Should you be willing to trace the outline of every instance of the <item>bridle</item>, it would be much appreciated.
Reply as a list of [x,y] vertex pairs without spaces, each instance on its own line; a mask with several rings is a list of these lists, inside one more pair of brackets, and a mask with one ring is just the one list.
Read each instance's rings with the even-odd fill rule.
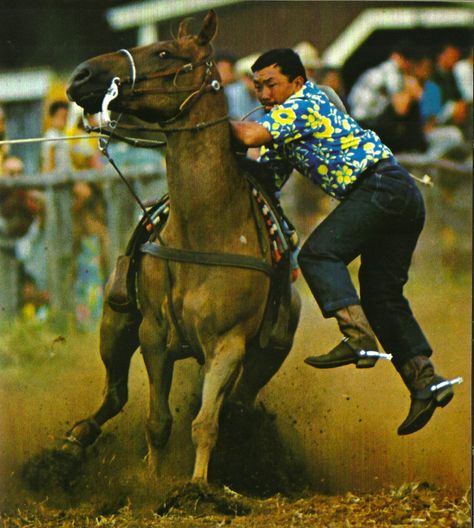
[[[108,121],[109,138],[99,138],[99,147],[125,184],[143,211],[144,216],[151,225],[155,236],[160,245],[152,244],[146,247],[141,247],[142,253],[148,253],[165,260],[165,287],[168,300],[169,313],[182,347],[191,349],[198,360],[202,362],[202,355],[195,351],[191,345],[185,330],[180,323],[176,314],[172,294],[172,276],[169,261],[181,261],[199,264],[228,266],[258,270],[272,277],[273,273],[273,268],[263,260],[254,257],[230,254],[192,252],[176,248],[167,248],[149,212],[108,152],[108,146],[112,137],[122,138],[115,131],[120,125],[121,113],[115,121],[111,120],[108,108],[110,104],[119,94],[120,86],[126,87],[127,91],[121,94],[121,98],[130,99],[144,94],[157,93],[164,93],[191,92],[180,105],[176,114],[172,117],[159,123],[159,128],[126,126],[122,128],[153,130],[166,133],[175,132],[197,132],[228,120],[228,115],[211,121],[203,122],[191,126],[181,127],[168,127],[167,125],[181,118],[206,93],[220,90],[221,86],[218,80],[212,78],[212,72],[213,64],[211,55],[195,63],[187,63],[177,68],[173,68],[158,72],[143,74],[139,77],[133,56],[128,50],[122,49],[117,52],[124,55],[130,64],[131,76],[123,80],[118,77],[113,78],[102,102],[102,113]],[[179,87],[176,82],[181,72],[190,72],[199,67],[205,67],[204,75],[199,86]],[[172,89],[139,88],[140,83],[152,79],[174,75]]]
[[[214,78],[212,70],[213,66],[212,54],[194,63],[190,62],[178,67],[137,75],[137,68],[132,53],[126,49],[121,49],[116,52],[124,55],[130,66],[130,76],[124,79],[117,76],[113,77],[101,104],[100,121],[99,127],[91,127],[86,116],[82,117],[87,131],[99,132],[111,137],[131,143],[135,146],[157,147],[166,145],[166,142],[148,140],[130,139],[117,133],[116,128],[126,129],[133,131],[154,131],[164,133],[195,131],[199,131],[218,124],[228,120],[228,114],[218,119],[198,123],[190,126],[176,127],[167,126],[183,117],[205,93],[218,91],[222,88],[220,82]],[[120,95],[122,99],[130,99],[148,94],[170,94],[190,92],[189,96],[181,103],[176,114],[170,118],[158,122],[159,126],[150,127],[125,124],[119,124],[122,114],[115,120],[111,120],[109,108],[110,103],[119,96],[120,87],[125,88]],[[205,67],[203,79],[199,85],[189,86],[178,86],[177,81],[181,73],[188,73],[201,66]],[[173,76],[173,88],[141,88],[137,85],[147,80]]]

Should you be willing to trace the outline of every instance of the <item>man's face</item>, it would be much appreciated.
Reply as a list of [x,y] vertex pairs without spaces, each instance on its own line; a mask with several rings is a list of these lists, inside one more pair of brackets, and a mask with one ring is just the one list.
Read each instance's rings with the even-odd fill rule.
[[438,56],[438,64],[444,69],[450,71],[459,59],[461,55],[459,49],[453,46],[447,46],[442,53]]
[[266,67],[258,71],[254,72],[254,84],[257,97],[260,102],[264,107],[265,112],[269,112],[273,106],[283,103],[292,95],[302,88],[305,80],[300,76],[296,77],[293,81],[289,81],[288,77],[281,72],[280,67],[274,64],[274,65]]
[[53,127],[62,130],[66,127],[68,115],[68,110],[65,108],[59,108],[51,119],[51,123]]

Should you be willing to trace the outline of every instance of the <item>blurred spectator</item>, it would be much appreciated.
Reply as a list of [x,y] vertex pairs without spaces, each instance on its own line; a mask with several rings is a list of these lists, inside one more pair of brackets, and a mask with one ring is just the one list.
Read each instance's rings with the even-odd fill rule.
[[[19,265],[19,279],[18,284],[20,296],[20,309],[22,314],[29,319],[35,318],[44,319],[47,309],[48,297],[46,279],[46,259],[43,239],[39,236],[39,225],[43,219],[43,202],[41,193],[17,188],[3,188],[0,192],[0,212],[3,223],[3,236],[7,239],[11,240],[14,254]],[[4,159],[2,170],[3,177],[17,178],[23,174],[23,163],[20,158],[13,156],[8,156]],[[36,245],[34,241],[40,242]]]
[[[237,80],[226,87],[225,90],[228,106],[228,112],[231,119],[240,119],[257,107],[261,106],[255,94],[253,78],[253,73],[251,67],[260,54],[253,54],[240,59],[235,64],[235,72]],[[264,115],[263,110],[259,110],[248,117],[249,120],[255,120]]]
[[386,61],[362,74],[350,91],[348,99],[352,115],[363,127],[371,129],[378,133],[382,140],[386,144],[395,152],[408,151],[424,151],[426,147],[426,142],[423,131],[419,105],[422,90],[415,78],[411,75],[415,50],[414,45],[408,42],[401,42],[394,47],[389,57]]
[[215,56],[215,63],[220,75],[222,84],[224,87],[234,82],[235,78],[234,65],[235,67],[236,57],[232,53],[221,51],[223,52],[217,52]]
[[447,124],[454,124],[464,131],[468,125],[468,105],[463,99],[454,75],[454,67],[461,57],[461,53],[459,48],[451,44],[445,44],[437,55],[433,80],[439,87],[441,94],[441,98],[442,110],[437,119],[440,123]]
[[21,312],[22,316],[27,319],[34,319],[42,321],[48,317],[49,305],[47,262],[47,253],[45,235],[45,207],[43,194],[39,192],[30,192],[30,202],[34,204],[35,212],[33,222],[24,236],[16,240],[15,250],[17,259],[20,263]]
[[[43,143],[42,148],[42,172],[48,172],[55,171],[66,172],[71,170],[72,165],[69,146],[67,141],[52,141]],[[68,118],[68,111],[69,107],[67,102],[62,100],[57,100],[51,103],[48,110],[50,121],[50,126],[45,133],[45,137],[53,139],[66,137],[65,131]]]
[[[88,139],[71,140],[69,143],[71,161],[74,168],[79,170],[90,169],[94,169],[98,170],[103,168],[104,164],[102,155],[98,148],[98,142],[96,138],[92,137]],[[67,132],[69,136],[82,135],[86,134],[82,116],[78,118],[75,126]],[[91,114],[88,119],[91,126],[97,126],[98,124],[96,117]]]
[[433,76],[433,80],[437,83],[441,90],[442,102],[461,100],[461,95],[453,71],[454,66],[460,59],[461,53],[459,48],[451,44],[445,44],[440,50],[436,58],[435,70]]
[[463,129],[465,139],[471,141],[473,136],[473,49],[472,45],[467,55],[464,59],[460,60],[454,65],[453,70],[454,76],[463,101],[467,104],[467,115]]
[[453,67],[453,72],[459,92],[463,100],[472,105],[473,99],[473,60],[474,48],[471,47],[467,56],[463,59],[455,63]]
[[73,188],[73,271],[75,298],[75,309],[78,328],[85,331],[94,329],[99,321],[103,303],[103,286],[109,271],[109,237],[106,224],[106,206],[101,190],[97,185],[84,182],[77,182]]
[[305,69],[306,74],[308,79],[309,80],[315,83],[318,79],[318,72],[321,67],[321,63],[317,49],[310,43],[306,41],[303,41],[294,46],[293,50],[298,54]]
[[[6,120],[5,113],[2,107],[0,107],[0,141],[2,141],[6,140]],[[6,155],[8,154],[9,150],[9,146],[7,145],[1,145],[0,148],[0,167],[4,166],[3,165],[3,161]]]
[[426,154],[429,159],[437,159],[459,149],[464,148],[464,139],[460,129],[456,126],[443,124],[439,117],[442,113],[441,91],[438,85],[432,80],[433,74],[433,62],[428,53],[420,49],[420,55],[414,62],[414,73],[423,90],[420,102],[420,108],[424,131],[428,144],[428,149]]
[[[24,236],[32,223],[37,210],[35,205],[31,199],[31,193],[23,189],[3,187],[0,184],[0,212],[3,222],[3,232],[7,237],[16,238]],[[17,177],[23,174],[23,163],[21,159],[17,157],[8,155],[4,158],[2,166],[2,174],[3,178]]]
[[320,71],[319,78],[320,82],[317,84],[328,86],[334,90],[339,97],[349,113],[350,110],[349,105],[343,79],[339,68],[328,66],[323,66]]

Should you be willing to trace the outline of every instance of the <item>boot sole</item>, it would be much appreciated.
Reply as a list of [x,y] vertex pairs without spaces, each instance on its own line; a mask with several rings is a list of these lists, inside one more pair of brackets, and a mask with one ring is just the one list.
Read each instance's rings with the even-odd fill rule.
[[398,429],[398,435],[402,436],[414,433],[423,428],[428,423],[437,407],[444,407],[453,399],[454,393],[452,387],[447,387],[445,390],[437,391],[430,403],[407,427],[402,428],[402,425]]
[[312,360],[307,358],[303,361],[307,364],[315,368],[326,369],[335,368],[348,365],[355,364],[356,368],[364,369],[365,368],[370,368],[374,367],[377,361],[377,357],[375,360],[370,358],[362,358],[357,360],[351,359],[346,360],[342,360],[335,362],[320,362]]

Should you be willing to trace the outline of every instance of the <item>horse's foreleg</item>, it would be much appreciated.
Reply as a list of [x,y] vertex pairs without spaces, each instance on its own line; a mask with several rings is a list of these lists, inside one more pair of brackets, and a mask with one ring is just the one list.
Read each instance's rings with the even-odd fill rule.
[[196,451],[195,465],[192,480],[196,482],[207,482],[208,468],[211,454],[217,440],[219,415],[225,398],[231,391],[241,372],[243,359],[245,352],[245,341],[243,335],[232,335],[220,339],[216,346],[204,376],[201,409],[192,424],[192,436]]
[[101,426],[107,421],[119,413],[127,401],[128,395],[128,376],[131,358],[138,345],[138,335],[139,315],[135,313],[120,313],[113,311],[105,302],[100,331],[100,355],[106,370],[106,381],[103,401],[99,409],[90,417],[75,424],[68,434],[67,441],[63,448],[72,450],[75,446],[83,449],[93,443],[101,433]]
[[160,470],[160,453],[168,441],[172,426],[172,416],[169,405],[169,396],[172,380],[174,362],[166,348],[166,331],[164,322],[158,323],[154,317],[144,318],[140,328],[140,337],[141,349],[150,382],[150,397],[149,414],[146,428],[149,453],[148,453],[150,464],[157,476]]

